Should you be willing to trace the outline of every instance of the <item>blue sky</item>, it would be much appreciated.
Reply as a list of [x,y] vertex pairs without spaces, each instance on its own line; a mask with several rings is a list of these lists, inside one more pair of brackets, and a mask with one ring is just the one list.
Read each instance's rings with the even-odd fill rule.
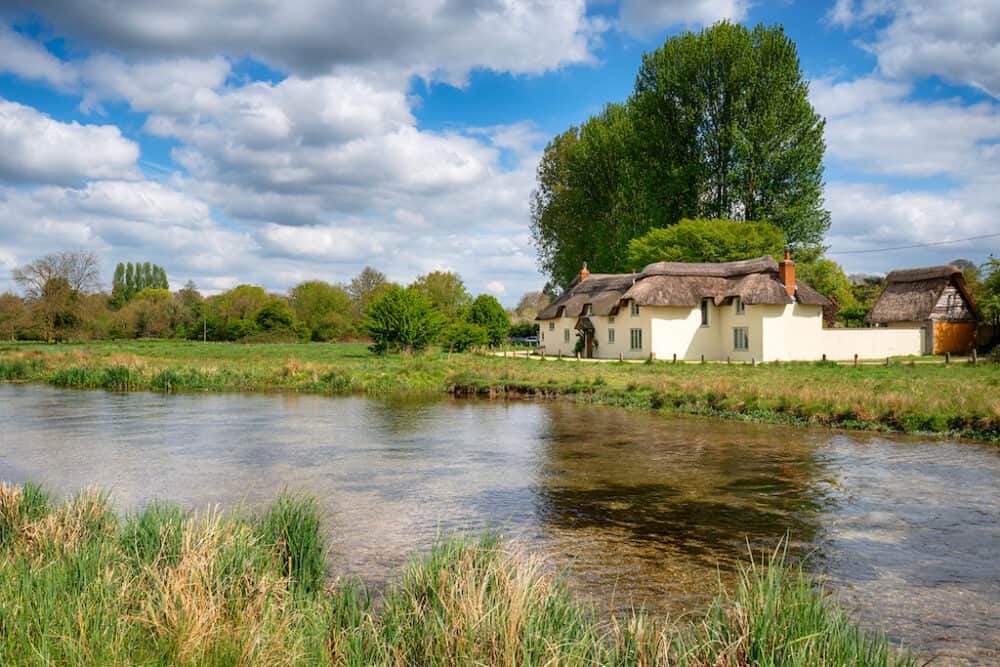
[[853,273],[1000,256],[1000,237],[897,251],[872,250],[998,234],[995,212],[1000,207],[1000,5],[994,1],[854,0],[816,2],[721,0],[522,1],[516,0],[353,2],[261,0],[250,15],[224,2],[140,0],[122,5],[111,0],[38,0],[0,10],[0,290],[11,289],[10,269],[47,252],[78,248],[96,251],[108,277],[116,261],[151,260],[164,265],[175,287],[191,279],[208,293],[250,281],[280,293],[304,278],[346,281],[368,264],[403,282],[437,268],[458,271],[473,292],[490,292],[511,305],[526,291],[542,287],[528,228],[528,200],[540,151],[550,137],[629,94],[643,53],[684,29],[698,29],[719,19],[782,25],[796,43],[814,106],[827,118],[826,203],[831,212],[830,255]]

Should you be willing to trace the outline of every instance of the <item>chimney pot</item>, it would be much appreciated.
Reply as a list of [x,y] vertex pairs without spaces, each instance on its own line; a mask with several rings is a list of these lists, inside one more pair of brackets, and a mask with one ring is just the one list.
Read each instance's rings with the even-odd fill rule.
[[587,278],[590,274],[587,266],[587,262],[583,262],[581,270],[579,276],[579,281],[581,282]]

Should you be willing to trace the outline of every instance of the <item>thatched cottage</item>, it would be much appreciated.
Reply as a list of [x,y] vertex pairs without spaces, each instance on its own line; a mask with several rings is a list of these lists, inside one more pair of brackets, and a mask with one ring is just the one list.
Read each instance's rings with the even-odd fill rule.
[[924,335],[923,348],[926,353],[940,354],[949,353],[970,353],[976,343],[978,326],[981,315],[961,271],[956,266],[946,265],[914,269],[892,271],[886,278],[887,286],[866,318],[870,324],[895,328],[920,328]]
[[579,350],[585,358],[626,359],[730,360],[739,361],[804,360],[866,358],[919,354],[922,350],[922,330],[914,327],[867,329],[823,329],[823,308],[831,303],[815,290],[795,278],[795,265],[787,253],[780,264],[769,257],[726,263],[652,263],[637,274],[591,274],[585,265],[568,290],[538,315],[540,349],[544,354],[571,356]]

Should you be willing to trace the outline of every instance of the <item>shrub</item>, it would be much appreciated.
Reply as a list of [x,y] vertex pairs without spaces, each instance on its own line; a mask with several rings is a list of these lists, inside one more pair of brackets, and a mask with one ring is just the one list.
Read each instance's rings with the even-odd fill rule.
[[479,295],[466,312],[465,319],[470,323],[479,325],[487,331],[490,344],[499,345],[506,339],[511,328],[509,315],[496,298],[489,295]]
[[458,352],[463,352],[475,347],[484,346],[489,343],[489,335],[486,329],[479,325],[460,320],[451,323],[443,329],[441,336],[441,344],[448,349]]
[[380,354],[389,351],[411,351],[424,349],[438,334],[442,326],[441,316],[435,311],[426,297],[412,290],[393,285],[368,306],[362,327],[370,335],[374,342],[372,350]]

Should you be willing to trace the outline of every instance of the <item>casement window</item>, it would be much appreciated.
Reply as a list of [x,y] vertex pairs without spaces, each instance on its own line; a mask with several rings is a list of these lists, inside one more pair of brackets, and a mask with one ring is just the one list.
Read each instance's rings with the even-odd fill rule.
[[631,317],[635,317],[639,315],[640,309],[639,305],[634,301],[632,301],[631,304]]
[[745,351],[749,349],[749,335],[747,327],[735,327],[733,330],[733,349],[736,351]]
[[642,329],[636,328],[630,329],[630,346],[632,350],[642,350]]
[[615,331],[613,328],[609,328],[608,331],[608,343],[610,344],[614,344],[615,342]]
[[564,342],[569,342],[570,340],[570,330],[568,329],[564,329]]
[[703,299],[700,306],[701,316],[701,326],[705,327],[709,327],[709,299]]
[[548,327],[550,331],[554,331],[555,327],[555,323],[550,321]]
[[734,302],[734,309],[736,315],[744,315],[745,311],[745,307],[740,297],[735,297]]
[[608,321],[609,324],[614,324],[615,322],[615,317],[613,316],[609,316]]

